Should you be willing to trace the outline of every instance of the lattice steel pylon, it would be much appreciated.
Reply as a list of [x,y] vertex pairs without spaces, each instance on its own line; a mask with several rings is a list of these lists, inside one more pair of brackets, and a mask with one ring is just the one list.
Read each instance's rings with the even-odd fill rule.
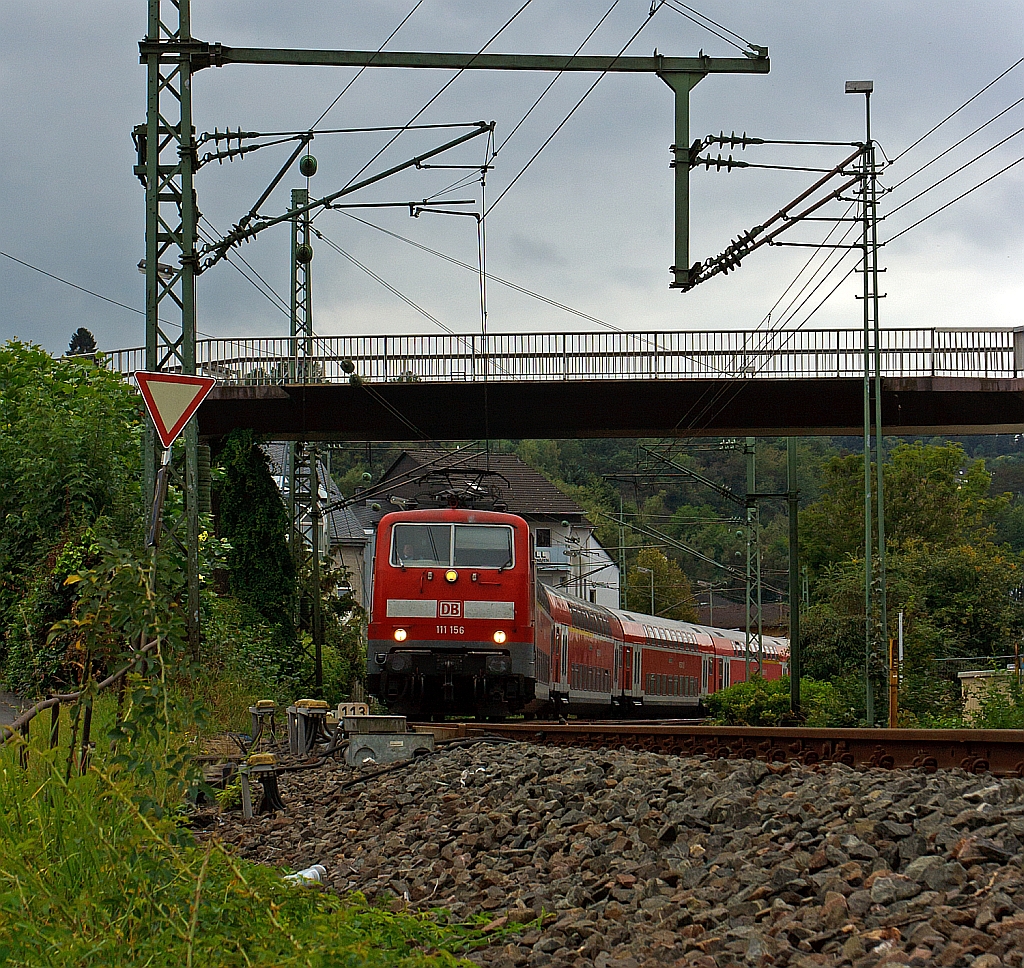
[[[676,169],[676,254],[672,286],[686,288],[690,281],[688,250],[689,91],[709,73],[769,73],[768,49],[749,44],[740,58],[712,58],[700,53],[697,57],[569,56],[241,48],[196,40],[191,33],[190,0],[148,0],[148,31],[140,46],[141,61],[148,68],[147,121],[133,130],[139,157],[135,170],[146,188],[146,366],[151,371],[169,370],[192,375],[196,370],[195,280],[199,270],[196,246],[198,213],[193,183],[199,159],[192,124],[192,75],[200,69],[237,64],[278,64],[421,69],[617,73],[656,73],[673,89],[676,103],[676,142],[672,147]],[[199,651],[198,495],[198,434],[193,422],[185,431],[184,514],[167,529],[186,552],[188,563],[187,623],[193,655]],[[477,129],[400,165],[369,176],[313,203],[322,206],[492,130],[494,125],[480,122]],[[210,256],[203,266],[213,266],[233,246],[290,217],[286,214],[248,225],[239,224],[227,237],[205,250]],[[159,459],[152,427],[147,432],[145,467],[148,494],[152,496]],[[180,317],[180,334],[164,329],[176,322]],[[178,265],[160,261],[177,255]]]
[[[140,43],[140,61],[147,66],[147,121],[133,130],[138,156],[135,172],[146,190],[145,274],[146,278],[146,370],[195,374],[196,339],[195,279],[198,271],[196,245],[198,215],[194,187],[197,154],[192,122],[191,78],[195,69],[209,62],[194,63],[204,55],[191,36],[190,0],[148,0],[148,26],[145,40]],[[198,431],[194,420],[184,430],[185,474],[174,474],[185,495],[183,515],[167,524],[167,531],[184,550],[187,558],[187,623],[189,644],[194,656],[199,652],[199,582]],[[151,420],[147,426],[144,461],[147,503],[152,500],[161,453]]]
[[[320,559],[326,543],[322,534],[323,520],[320,509],[319,449],[315,443],[289,442],[287,446],[286,469],[291,521],[291,547],[296,563],[309,562],[312,635],[315,652],[315,686],[322,686],[322,650],[323,634],[320,589]],[[291,356],[289,382],[295,384],[317,382],[318,375],[314,369],[314,334],[312,316],[312,289],[311,266],[313,251],[310,242],[310,217],[308,189],[292,189],[290,206],[296,213],[292,220],[291,245],[291,284],[290,317]]]
[[[291,280],[290,311],[290,361],[288,369],[288,383],[293,384],[307,382],[306,372],[312,352],[311,248],[309,244],[309,211],[293,217],[291,224],[290,276]],[[301,442],[291,441],[286,444],[285,471],[290,513],[292,550],[298,562],[301,548],[312,541],[311,511],[313,499],[317,492],[315,466],[310,464],[309,454],[312,449]],[[297,211],[308,203],[308,189],[293,189],[291,193],[291,208]]]

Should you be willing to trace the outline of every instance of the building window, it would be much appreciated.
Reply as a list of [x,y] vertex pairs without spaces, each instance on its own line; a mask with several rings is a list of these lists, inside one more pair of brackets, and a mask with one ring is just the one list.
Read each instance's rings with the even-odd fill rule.
[[596,604],[597,598],[597,593],[596,589],[589,589],[589,599],[590,603]]
[[535,531],[535,543],[537,548],[551,548],[551,533],[549,528],[537,528]]

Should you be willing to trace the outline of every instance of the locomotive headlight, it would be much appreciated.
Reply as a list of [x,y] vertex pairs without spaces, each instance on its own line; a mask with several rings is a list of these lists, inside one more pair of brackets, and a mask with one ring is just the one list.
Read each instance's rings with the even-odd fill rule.
[[456,582],[458,578],[458,572],[452,569],[445,572],[445,580],[450,583]]
[[404,642],[407,637],[407,630],[399,628],[394,631],[394,637],[395,641],[400,642]]
[[506,632],[499,630],[493,633],[493,641],[497,644],[504,644],[507,637]]

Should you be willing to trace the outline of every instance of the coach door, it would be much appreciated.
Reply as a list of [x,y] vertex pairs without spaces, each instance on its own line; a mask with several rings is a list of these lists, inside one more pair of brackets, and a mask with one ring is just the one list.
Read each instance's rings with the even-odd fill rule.
[[704,654],[701,657],[701,695],[706,695],[710,692],[714,691],[714,668],[715,656]]
[[568,646],[569,640],[568,627],[556,623],[554,632],[558,658],[558,674],[556,680],[563,693],[568,691]]

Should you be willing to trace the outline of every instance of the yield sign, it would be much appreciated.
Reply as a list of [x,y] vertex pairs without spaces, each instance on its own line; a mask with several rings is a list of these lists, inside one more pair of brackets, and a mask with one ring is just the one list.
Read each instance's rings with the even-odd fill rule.
[[135,373],[135,378],[164,449],[169,448],[215,384],[217,380],[208,377],[139,371]]

